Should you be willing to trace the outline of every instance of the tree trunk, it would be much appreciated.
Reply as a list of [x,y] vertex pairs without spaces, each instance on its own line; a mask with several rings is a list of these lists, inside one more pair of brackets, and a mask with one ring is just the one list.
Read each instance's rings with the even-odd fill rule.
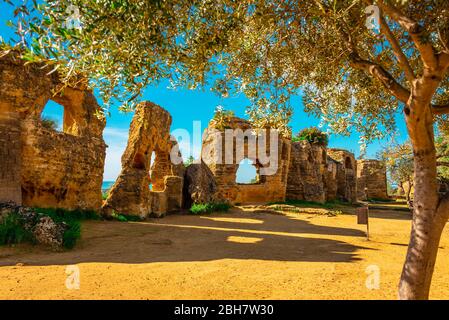
[[430,103],[423,104],[418,101],[411,101],[409,110],[407,106],[405,111],[408,131],[412,142],[414,155],[414,195],[413,216],[411,236],[399,286],[399,299],[428,299],[431,281],[442,231],[447,220],[447,214],[439,209],[439,199],[437,187],[437,171],[433,129],[433,116],[430,109]]

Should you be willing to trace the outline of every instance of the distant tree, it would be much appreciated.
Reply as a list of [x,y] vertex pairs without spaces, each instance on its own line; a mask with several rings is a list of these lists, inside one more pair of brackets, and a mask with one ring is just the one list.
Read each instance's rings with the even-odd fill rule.
[[42,117],[41,122],[43,126],[44,127],[50,130],[58,130],[58,126],[59,126],[57,121],[53,119],[49,118],[43,118]]
[[398,186],[404,193],[408,204],[410,204],[411,198],[411,193],[414,182],[414,174],[413,157],[412,148],[410,142],[407,142],[402,144],[398,144],[384,148],[379,157],[386,162],[387,169],[389,178],[393,184]]
[[257,178],[253,178],[250,180],[250,184],[254,184],[258,183],[258,179]]
[[193,156],[189,156],[189,157],[184,163],[184,165],[186,168],[192,164],[193,164],[195,160]]
[[221,106],[217,106],[215,110],[214,115],[212,120],[216,128],[220,130],[225,130],[223,129],[229,128],[229,124],[232,119],[234,116],[234,112],[231,110],[226,110]]
[[294,138],[293,136],[293,141],[308,141],[309,143],[327,147],[328,143],[328,135],[320,130],[321,129],[314,127],[310,127],[312,128],[308,128],[302,129]]

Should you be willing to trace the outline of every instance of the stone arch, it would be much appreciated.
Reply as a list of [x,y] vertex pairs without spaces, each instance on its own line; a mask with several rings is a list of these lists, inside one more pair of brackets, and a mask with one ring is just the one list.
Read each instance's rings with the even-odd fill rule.
[[122,170],[117,180],[111,189],[107,200],[103,207],[105,215],[110,215],[113,211],[146,218],[150,214],[161,216],[168,212],[181,208],[182,202],[183,170],[183,164],[174,164],[170,158],[171,149],[177,146],[170,136],[169,132],[171,123],[171,116],[166,110],[148,101],[137,105],[130,129],[128,144],[122,158]]

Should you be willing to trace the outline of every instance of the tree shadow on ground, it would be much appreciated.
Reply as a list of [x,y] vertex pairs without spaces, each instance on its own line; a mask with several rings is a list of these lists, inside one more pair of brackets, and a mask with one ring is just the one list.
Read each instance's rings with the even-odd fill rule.
[[141,263],[168,262],[207,261],[223,259],[243,259],[306,262],[349,262],[359,260],[356,252],[360,249],[369,249],[331,238],[337,236],[365,237],[364,232],[355,229],[323,226],[315,225],[306,220],[292,219],[286,216],[265,214],[251,214],[235,211],[228,214],[216,214],[204,217],[185,215],[177,215],[141,222],[126,223],[106,221],[88,221],[83,223],[82,239],[72,251],[52,252],[39,247],[0,248],[0,267],[22,263],[26,265],[64,265],[94,262],[139,264]]
[[369,214],[371,218],[385,219],[402,220],[411,220],[412,218],[412,214],[411,212],[403,211],[397,211],[386,209],[369,209]]

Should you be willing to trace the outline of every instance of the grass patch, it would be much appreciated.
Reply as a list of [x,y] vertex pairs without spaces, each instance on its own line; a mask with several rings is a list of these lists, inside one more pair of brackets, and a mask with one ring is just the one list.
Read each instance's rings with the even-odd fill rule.
[[0,245],[16,244],[27,241],[30,242],[34,242],[32,233],[24,229],[23,222],[20,217],[17,213],[11,213],[3,219],[3,220],[0,224]]
[[37,214],[48,216],[52,218],[56,222],[64,222],[68,220],[75,220],[79,221],[88,220],[99,220],[100,216],[95,211],[91,210],[67,210],[63,209],[43,208],[35,208],[33,209]]
[[120,214],[115,212],[113,212],[111,216],[113,219],[114,220],[122,222],[137,221],[143,221],[141,220],[143,219],[138,216],[124,214]]
[[393,203],[397,201],[394,199],[388,199],[374,198],[370,198],[366,201],[373,203]]
[[204,214],[209,214],[213,212],[226,212],[230,209],[230,205],[226,203],[207,203],[203,204],[193,204],[189,211],[190,213],[195,215]]

